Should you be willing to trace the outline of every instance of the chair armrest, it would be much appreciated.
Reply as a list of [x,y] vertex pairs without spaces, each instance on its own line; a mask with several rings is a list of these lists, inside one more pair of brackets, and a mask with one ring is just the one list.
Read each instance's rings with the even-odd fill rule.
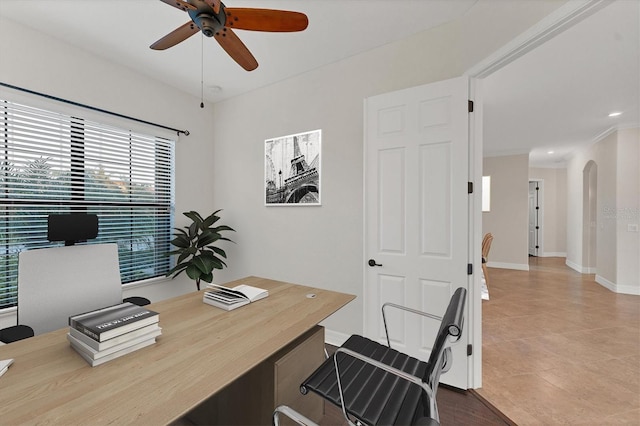
[[34,336],[34,330],[30,326],[18,324],[14,326],[10,326],[6,328],[0,329],[0,343],[7,344],[24,339],[29,338]]
[[298,424],[302,426],[318,426],[316,423],[289,407],[285,405],[280,405],[274,410],[273,417],[273,422],[274,426],[280,426],[280,420],[279,415],[282,414],[294,421]]
[[418,310],[410,308],[404,306],[389,302],[383,304],[382,308],[382,312],[383,320],[388,347],[391,347],[386,318],[385,309],[387,306],[395,308],[426,317],[429,318],[440,321],[442,320],[442,317],[431,314]]
[[433,400],[433,393],[426,383],[420,378],[396,368],[380,362],[357,352],[341,347],[336,350],[334,354],[334,363],[337,377],[338,389],[340,397],[342,411],[349,424],[353,425],[347,414],[341,381],[337,356],[338,353],[342,353],[360,360],[377,368],[379,368],[400,378],[406,380],[419,386],[424,390],[428,397],[429,401]]

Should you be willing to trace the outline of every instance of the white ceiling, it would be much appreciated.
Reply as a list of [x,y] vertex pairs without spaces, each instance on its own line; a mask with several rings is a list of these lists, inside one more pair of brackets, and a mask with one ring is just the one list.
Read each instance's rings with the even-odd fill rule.
[[[640,125],[640,0],[620,0],[610,4],[567,30],[484,79],[483,85],[484,101],[484,155],[498,155],[530,153],[530,166],[562,167],[566,158],[575,148],[589,144],[613,128]],[[611,118],[607,115],[614,111],[624,112],[619,117]]]
[[0,0],[0,15],[103,57],[111,61],[122,64],[199,97],[201,93],[202,59],[204,59],[204,97],[213,102],[232,97],[403,38],[460,17],[478,0],[393,0],[393,8],[388,0],[225,0],[226,7],[251,7],[290,10],[306,13],[310,21],[306,31],[294,33],[270,33],[235,30],[237,34],[257,59],[259,66],[255,71],[247,72],[235,63],[214,40],[198,34],[165,51],[155,51],[148,48],[152,43],[190,20],[187,13],[156,0]]
[[[189,20],[188,14],[155,0],[0,0],[0,15],[114,62],[119,63],[194,95],[215,102],[247,92],[400,39],[460,17],[475,4],[477,0],[226,0],[227,7],[256,7],[301,11],[309,17],[309,29],[299,33],[264,33],[237,31],[238,35],[252,52],[260,65],[256,71],[246,72],[230,59],[214,40],[196,35],[166,51],[149,50],[150,44]],[[560,166],[566,153],[577,145],[587,143],[616,124],[639,123],[640,73],[639,0],[619,0],[486,78],[484,82],[485,111],[484,154],[497,155],[531,152],[532,165]],[[607,118],[607,114],[614,110],[625,111],[618,119]],[[546,154],[553,148],[555,155]],[[505,0],[479,0],[501,2]]]

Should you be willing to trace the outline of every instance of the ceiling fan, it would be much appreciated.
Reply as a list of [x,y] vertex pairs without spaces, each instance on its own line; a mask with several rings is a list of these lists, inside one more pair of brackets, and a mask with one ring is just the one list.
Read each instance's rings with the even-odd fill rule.
[[165,3],[188,13],[191,20],[152,44],[150,48],[156,50],[165,50],[185,40],[200,31],[207,37],[214,37],[225,51],[241,66],[247,71],[251,71],[257,68],[258,64],[253,55],[235,33],[232,29],[272,32],[293,32],[305,30],[308,25],[308,19],[305,14],[298,12],[253,8],[228,8],[219,0],[160,0]]

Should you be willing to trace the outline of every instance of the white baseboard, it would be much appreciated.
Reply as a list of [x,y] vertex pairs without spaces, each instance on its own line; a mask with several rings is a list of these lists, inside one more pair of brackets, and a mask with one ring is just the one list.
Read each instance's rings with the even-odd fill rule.
[[616,292],[616,284],[599,275],[596,275],[595,280],[598,283],[604,287],[614,292]]
[[565,264],[572,269],[580,273],[583,273],[583,269],[582,266],[575,263],[567,259],[566,258]]
[[350,335],[332,330],[330,330],[325,328],[325,343],[338,347],[342,346],[346,340],[350,337]]
[[621,285],[614,283],[599,275],[596,274],[595,281],[599,284],[613,292],[621,294],[640,295],[640,287]]
[[516,270],[529,271],[529,265],[527,264],[506,263],[504,262],[496,262],[488,261],[487,266],[491,268],[512,269]]
[[546,252],[542,254],[541,253],[540,257],[565,257],[566,259],[566,252]]
[[616,293],[622,294],[635,295],[640,295],[640,287],[617,285],[617,289]]
[[585,267],[577,264],[567,259],[565,263],[567,266],[576,271],[583,274],[594,274],[597,272],[597,268],[593,267]]

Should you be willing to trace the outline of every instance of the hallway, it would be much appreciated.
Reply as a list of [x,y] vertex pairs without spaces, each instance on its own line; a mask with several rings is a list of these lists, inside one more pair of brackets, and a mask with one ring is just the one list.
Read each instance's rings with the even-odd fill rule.
[[613,293],[595,282],[594,275],[582,275],[567,267],[564,258],[542,258],[530,257],[530,272],[489,268],[489,301],[483,301],[483,387],[478,392],[519,425],[562,424],[598,424],[603,425],[640,424],[640,297]]

